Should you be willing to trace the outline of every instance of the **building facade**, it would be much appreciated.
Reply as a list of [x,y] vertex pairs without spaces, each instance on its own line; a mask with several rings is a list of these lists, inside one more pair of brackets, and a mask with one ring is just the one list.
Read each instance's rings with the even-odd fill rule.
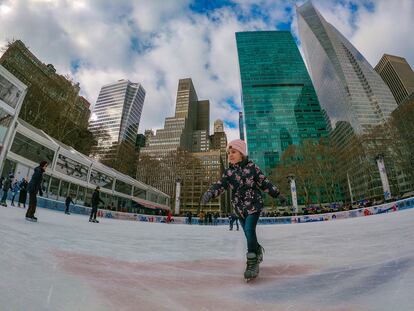
[[[215,122],[214,127],[216,132],[211,136],[209,135],[210,119],[210,102],[206,100],[199,100],[191,78],[179,80],[177,93],[175,115],[165,119],[164,128],[156,131],[155,135],[147,135],[146,146],[140,150],[140,161],[138,165],[137,178],[144,178],[153,185],[175,198],[176,180],[180,179],[181,183],[180,214],[190,211],[195,214],[200,208],[199,202],[202,193],[207,190],[209,185],[220,177],[224,169],[223,158],[223,144],[225,154],[225,145],[227,141],[224,131],[222,121]],[[209,206],[209,210],[220,212],[224,211],[228,205],[223,197],[215,200]]]
[[401,57],[387,54],[384,54],[377,65],[375,66],[375,70],[381,77],[387,85],[391,91],[398,105],[400,105],[410,94],[414,92],[414,72],[406,60],[406,59]]
[[214,134],[210,136],[211,145],[211,149],[215,150],[219,150],[221,155],[223,164],[227,167],[228,164],[226,151],[227,143],[227,137],[225,132],[224,131],[224,125],[222,120],[219,119],[214,122]]
[[6,177],[9,173],[9,168],[3,169],[3,164],[7,151],[5,147],[8,146],[16,125],[17,118],[27,91],[27,86],[25,85],[8,71],[0,65],[0,168],[3,172],[2,177]]
[[[380,178],[375,161],[376,154],[369,154],[373,143],[371,140],[359,142],[363,149],[361,156],[352,163],[344,159],[353,147],[348,144],[355,141],[354,136],[362,139],[376,126],[386,123],[392,112],[397,106],[392,94],[387,86],[364,57],[334,26],[327,22],[310,1],[297,8],[299,34],[306,62],[321,105],[331,122],[333,141],[340,142],[338,154],[343,157],[343,170],[347,171],[353,188],[354,198],[358,199],[375,198],[381,197],[383,192]],[[393,166],[389,158],[385,158],[389,178],[393,179]]]
[[209,151],[209,116],[210,104],[208,100],[199,100],[191,78],[179,79],[176,101],[175,116],[165,118],[164,128],[157,130],[154,136],[149,137],[147,146],[141,149],[141,154],[156,157],[161,157],[169,153],[179,150],[191,152]]
[[341,121],[349,122],[356,133],[363,133],[372,127],[385,122],[396,107],[396,103],[389,89],[363,56],[334,26],[327,22],[310,1],[297,8],[299,32],[306,62],[321,105],[326,111],[332,123],[334,129],[336,122]]
[[[65,143],[78,148],[79,138],[80,133],[87,130],[90,113],[90,103],[83,97],[79,95],[80,89],[79,83],[76,83],[69,77],[58,74],[52,64],[45,64],[38,59],[25,45],[22,41],[16,40],[8,45],[6,50],[0,59],[0,64],[28,87],[26,96],[18,117],[43,130],[50,135],[59,139]],[[74,135],[67,135],[71,133]]]
[[298,145],[305,140],[309,139],[316,140],[327,136],[326,124],[316,94],[302,58],[291,33],[286,31],[259,31],[257,32],[242,32],[236,33],[236,37],[239,60],[242,90],[242,101],[244,113],[244,119],[249,157],[254,161],[267,173],[278,164],[284,151],[292,144]]
[[98,137],[100,137],[100,133],[105,132],[105,139],[98,139],[98,146],[94,152],[100,160],[106,159],[106,160],[117,157],[117,149],[120,143],[124,143],[134,148],[138,131],[139,124],[145,98],[145,91],[141,84],[137,83],[133,83],[128,80],[120,80],[116,82],[106,85],[102,87],[95,106],[93,110],[93,115],[88,129]]

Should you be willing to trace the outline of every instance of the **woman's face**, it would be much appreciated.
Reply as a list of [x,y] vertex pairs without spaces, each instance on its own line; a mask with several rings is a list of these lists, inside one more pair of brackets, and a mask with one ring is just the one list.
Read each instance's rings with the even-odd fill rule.
[[243,157],[241,153],[235,149],[230,148],[227,153],[228,155],[228,159],[231,164],[235,164],[242,161],[243,159]]

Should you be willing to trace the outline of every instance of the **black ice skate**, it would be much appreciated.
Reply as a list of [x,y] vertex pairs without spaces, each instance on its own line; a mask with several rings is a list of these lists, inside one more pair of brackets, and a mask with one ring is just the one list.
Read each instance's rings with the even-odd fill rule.
[[92,222],[96,223],[100,223],[99,222],[97,219],[93,219]]
[[265,250],[259,243],[259,246],[257,250],[256,251],[258,265],[259,264],[263,262],[263,256],[265,252]]
[[259,266],[258,259],[256,253],[250,252],[246,255],[247,260],[246,265],[246,269],[244,273],[244,277],[246,282],[248,282],[252,279],[256,278],[258,276],[259,272]]
[[26,220],[29,221],[33,222],[37,222],[37,218],[33,216],[34,217],[26,217]]

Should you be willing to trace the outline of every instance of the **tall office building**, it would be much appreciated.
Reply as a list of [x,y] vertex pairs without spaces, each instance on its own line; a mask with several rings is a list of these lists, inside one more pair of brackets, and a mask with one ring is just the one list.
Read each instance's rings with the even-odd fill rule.
[[356,133],[361,134],[371,127],[385,122],[396,107],[396,103],[389,89],[363,56],[334,26],[327,22],[310,1],[297,8],[299,33],[306,62],[321,105],[326,111],[332,123],[334,129],[336,122],[341,121],[349,122]]
[[144,103],[145,95],[145,91],[140,83],[133,83],[128,80],[119,80],[119,81],[106,85],[102,87],[93,111],[93,116],[89,126],[89,130],[94,133],[98,133],[104,131],[107,135],[104,139],[100,139],[95,154],[101,159],[109,159],[117,156],[117,148],[120,143],[125,143],[134,147],[135,145],[140,119]]
[[242,100],[249,157],[257,163],[267,173],[278,164],[284,151],[292,144],[298,145],[305,140],[310,139],[317,140],[327,136],[326,124],[316,94],[302,58],[291,33],[287,31],[260,31],[258,32],[242,32],[236,33],[236,37],[240,68],[242,91]]
[[[375,154],[371,154],[373,149],[371,140],[361,142],[361,157],[354,157],[354,162],[350,163],[344,157],[353,153],[354,138],[370,132],[371,128],[385,123],[397,105],[390,90],[381,78],[363,56],[334,26],[327,22],[311,2],[307,2],[297,9],[299,33],[306,62],[321,105],[332,123],[332,141],[339,143],[337,147],[341,150],[338,155],[344,165],[343,170],[348,171],[354,199],[379,198],[382,194],[381,180],[375,164]],[[393,178],[393,162],[386,158],[386,164],[389,178]]]
[[227,166],[227,156],[226,152],[227,142],[227,137],[225,132],[224,131],[224,125],[222,120],[218,119],[214,122],[214,134],[210,136],[211,144],[211,149],[218,150],[220,151],[220,155],[221,155],[224,166]]
[[[155,135],[148,137],[147,146],[141,149],[140,154],[142,165],[138,167],[138,178],[149,175],[153,177],[148,183],[156,183],[158,188],[175,197],[176,182],[178,178],[181,183],[181,192],[180,209],[182,213],[189,211],[195,213],[199,208],[200,195],[207,190],[209,185],[220,177],[224,168],[220,150],[211,150],[211,142],[209,134],[210,112],[210,105],[209,100],[199,100],[191,78],[179,80],[177,93],[175,115],[165,119],[164,128],[156,131]],[[207,210],[225,212],[226,208],[226,199],[218,198],[212,201]],[[147,167],[144,160],[146,156],[160,160],[160,168],[155,167],[152,161]],[[215,136],[221,144],[225,132],[221,132]],[[214,128],[223,130],[222,122],[215,122]],[[217,141],[213,139],[213,144]]]
[[398,105],[400,105],[410,94],[414,92],[414,72],[410,66],[407,62],[405,58],[400,57],[387,54],[384,54],[379,62],[375,67],[375,69],[390,89]]
[[239,112],[239,137],[242,141],[243,140],[245,139],[244,130],[244,129],[243,112]]
[[155,135],[149,138],[147,147],[141,149],[141,154],[143,154],[159,158],[168,153],[179,149],[185,151],[194,152],[209,151],[209,110],[210,108],[208,99],[199,101],[198,97],[191,79],[179,79],[176,101],[175,117],[169,117],[165,118],[164,128],[157,130]]

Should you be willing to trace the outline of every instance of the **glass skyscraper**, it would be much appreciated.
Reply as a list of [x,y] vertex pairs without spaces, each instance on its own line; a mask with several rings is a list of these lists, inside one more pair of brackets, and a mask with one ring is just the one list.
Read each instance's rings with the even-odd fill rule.
[[96,155],[100,156],[100,150],[106,154],[105,158],[111,157],[111,153],[106,152],[114,147],[114,156],[116,156],[116,146],[122,142],[135,146],[136,139],[141,115],[144,103],[145,95],[145,91],[141,84],[137,83],[133,83],[128,80],[120,80],[116,82],[106,85],[102,87],[92,114],[94,118],[90,121],[89,130],[93,132],[105,131],[109,135],[109,139],[100,140],[98,145]]
[[[378,74],[363,56],[334,26],[327,22],[310,1],[297,8],[299,34],[308,68],[322,107],[331,121],[332,129],[332,140],[339,149],[338,159],[342,159],[343,171],[348,173],[348,185],[351,185],[354,199],[380,198],[383,192],[381,181],[375,162],[375,148],[370,148],[375,143],[370,139],[364,138],[363,134],[370,133],[370,129],[386,122],[397,105],[390,90]],[[394,163],[390,157],[385,158],[388,176],[391,180],[395,180]],[[347,154],[353,154],[353,148],[357,148],[362,155],[351,160],[346,158]],[[361,147],[355,146],[355,138],[362,138]]]
[[383,123],[397,106],[392,94],[387,86],[360,52],[333,26],[327,22],[310,1],[297,8],[299,33],[306,62],[321,105],[326,111],[332,123],[333,130],[338,121],[349,122],[356,134],[361,134],[371,127]]
[[321,110],[316,94],[304,63],[291,33],[287,31],[258,31],[256,32],[237,32],[236,36],[242,87],[242,102],[244,110],[244,118],[249,157],[257,163],[267,173],[279,162],[283,153],[291,143],[297,145],[308,139],[317,140],[327,136],[326,123],[325,118]]

